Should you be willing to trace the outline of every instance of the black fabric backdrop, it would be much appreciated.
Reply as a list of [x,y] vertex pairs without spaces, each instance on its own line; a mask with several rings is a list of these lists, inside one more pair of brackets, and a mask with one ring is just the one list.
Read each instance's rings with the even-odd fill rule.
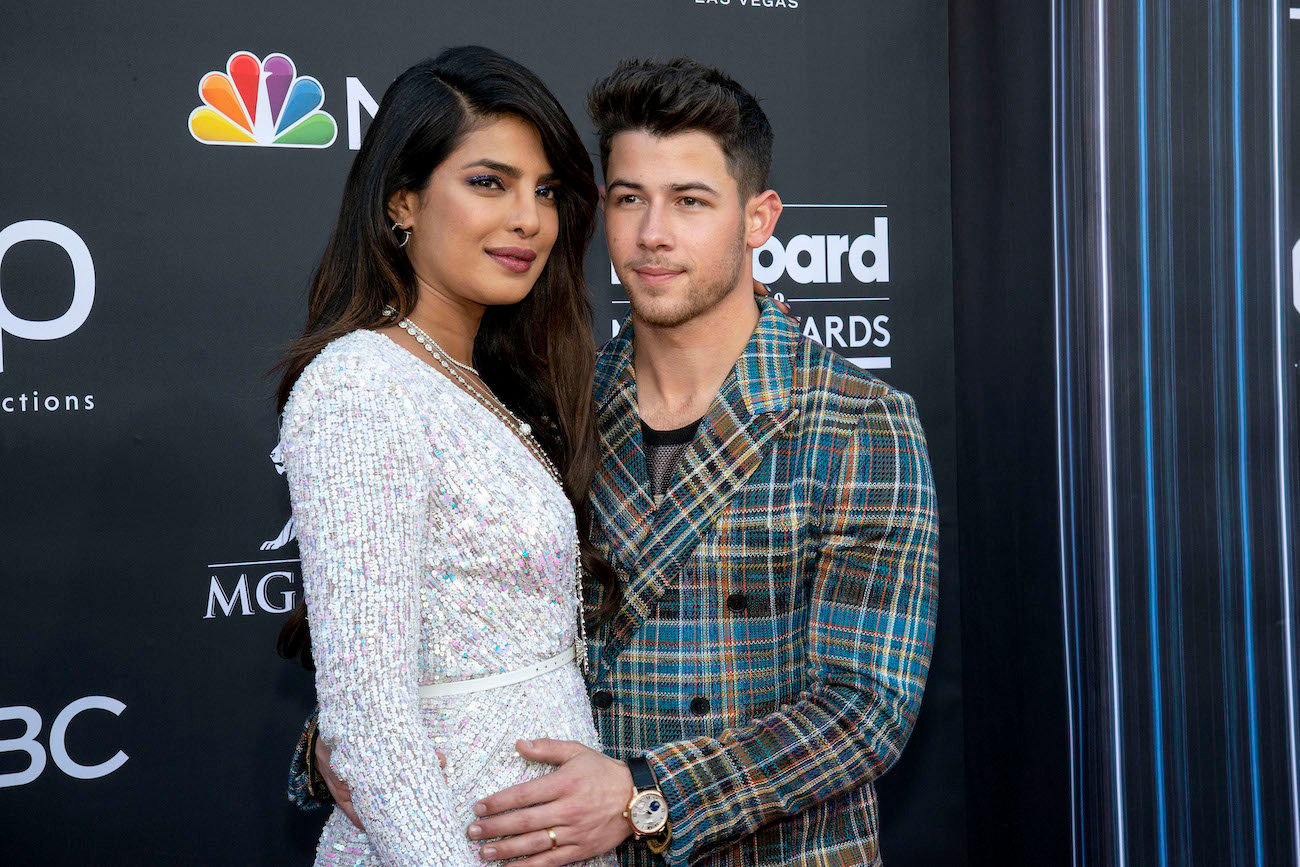
[[960,543],[967,822],[971,863],[1070,864],[1070,779],[1061,642],[1053,367],[1051,143],[1050,14],[1043,4],[951,3],[950,36],[955,354],[959,385],[957,396]]

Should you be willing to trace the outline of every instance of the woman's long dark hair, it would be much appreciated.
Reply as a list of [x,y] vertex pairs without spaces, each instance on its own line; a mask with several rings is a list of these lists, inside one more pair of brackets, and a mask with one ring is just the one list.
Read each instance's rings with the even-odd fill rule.
[[[482,122],[513,115],[536,128],[552,169],[558,176],[559,236],[531,293],[515,304],[487,308],[474,344],[473,362],[488,386],[513,411],[531,424],[535,436],[557,467],[578,519],[586,580],[602,588],[600,606],[591,619],[604,619],[618,606],[615,573],[585,538],[590,519],[588,493],[597,462],[591,396],[595,349],[583,270],[584,253],[592,235],[597,194],[592,163],[574,126],[547,87],[530,70],[488,48],[469,46],[452,48],[403,72],[385,92],[346,180],[338,220],[312,281],[305,332],[288,350],[277,394],[277,408],[282,411],[300,374],[327,344],[348,332],[393,324],[382,312],[387,304],[404,317],[416,307],[417,287],[414,270],[391,227],[387,203],[397,191],[423,191],[434,169]],[[278,652],[312,667],[305,605],[299,605],[280,632]]]

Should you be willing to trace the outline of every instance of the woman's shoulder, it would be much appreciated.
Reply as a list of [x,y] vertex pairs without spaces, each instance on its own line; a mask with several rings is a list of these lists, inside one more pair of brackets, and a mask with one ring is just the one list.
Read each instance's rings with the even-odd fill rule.
[[388,338],[374,331],[359,329],[339,337],[328,343],[304,369],[292,391],[296,393],[304,386],[320,387],[325,386],[352,387],[383,384],[395,374],[393,350],[399,348]]
[[295,383],[285,407],[284,416],[286,430],[294,422],[304,419],[325,403],[344,404],[362,401],[369,403],[384,400],[387,396],[400,397],[401,388],[393,350],[404,351],[384,335],[368,330],[356,330],[329,342],[303,370]]

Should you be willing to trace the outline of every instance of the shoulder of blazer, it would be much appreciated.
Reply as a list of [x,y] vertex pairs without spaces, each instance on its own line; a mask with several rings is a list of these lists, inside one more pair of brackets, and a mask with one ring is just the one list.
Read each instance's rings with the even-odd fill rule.
[[796,354],[793,375],[793,385],[804,411],[840,413],[859,415],[869,410],[872,405],[883,399],[891,397],[901,398],[909,404],[913,401],[910,396],[811,339],[802,338]]

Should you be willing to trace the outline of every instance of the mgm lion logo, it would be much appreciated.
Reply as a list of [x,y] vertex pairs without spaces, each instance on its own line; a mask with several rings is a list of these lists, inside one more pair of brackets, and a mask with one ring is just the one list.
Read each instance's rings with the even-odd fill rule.
[[[292,513],[276,538],[264,542],[260,545],[261,550],[278,550],[296,539],[296,525]],[[281,442],[278,442],[269,455],[279,475],[285,475],[285,469]]]

